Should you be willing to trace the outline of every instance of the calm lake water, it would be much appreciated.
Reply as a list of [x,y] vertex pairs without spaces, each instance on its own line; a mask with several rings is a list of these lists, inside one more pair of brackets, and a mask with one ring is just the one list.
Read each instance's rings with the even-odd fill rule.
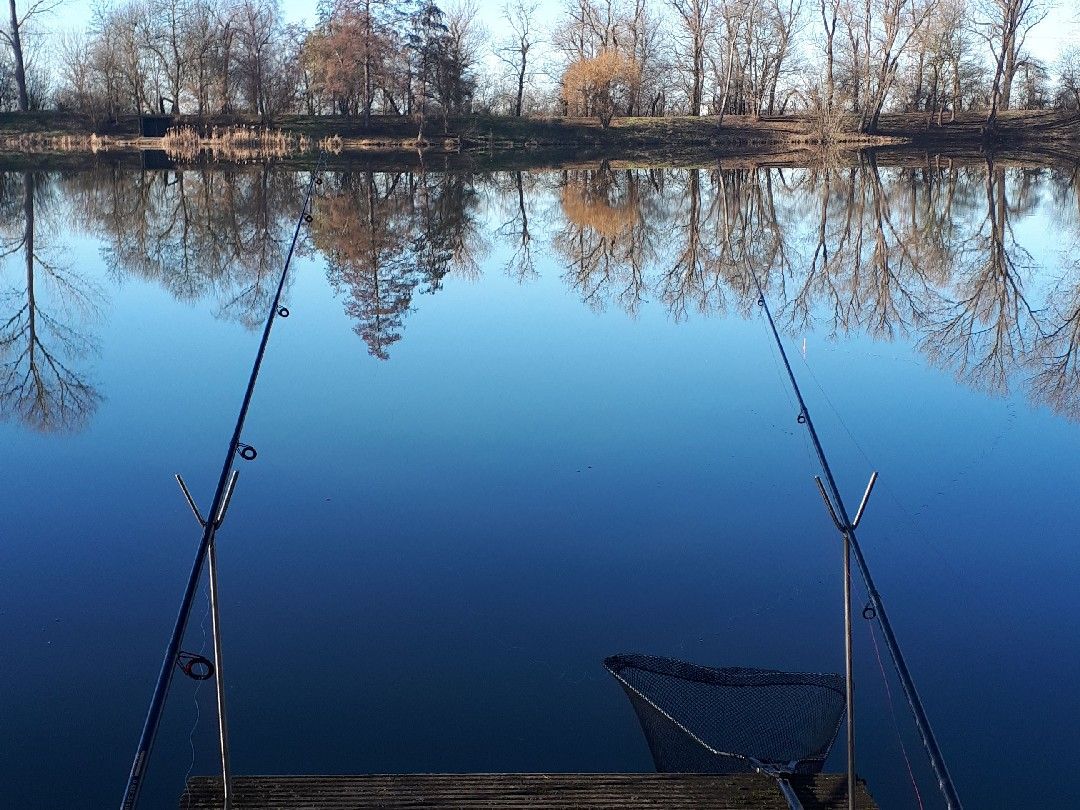
[[[811,479],[817,468],[758,307],[748,269],[760,273],[842,487],[855,503],[872,469],[882,476],[859,535],[962,797],[972,807],[1074,807],[1080,772],[1066,764],[1080,742],[1080,650],[1075,625],[1080,507],[1080,169],[913,158],[905,168],[871,163],[833,168],[582,169],[476,174],[428,171],[328,172],[284,296],[293,316],[276,324],[244,438],[260,452],[242,476],[218,544],[233,761],[237,773],[651,770],[651,760],[631,709],[600,661],[613,652],[648,652],[708,664],[842,672],[840,545]],[[89,171],[0,174],[0,444],[4,457],[0,559],[0,779],[6,807],[116,807],[199,534],[171,475],[180,471],[204,505],[209,500],[308,175],[279,169],[144,171],[105,167]],[[174,807],[186,773],[213,773],[216,759],[213,686],[175,679],[143,806]],[[916,807],[867,621],[856,620],[860,770],[883,807]],[[889,675],[897,722],[927,808],[940,804],[897,684]],[[199,596],[184,649],[209,651],[205,596]],[[843,768],[840,743],[828,768]]]

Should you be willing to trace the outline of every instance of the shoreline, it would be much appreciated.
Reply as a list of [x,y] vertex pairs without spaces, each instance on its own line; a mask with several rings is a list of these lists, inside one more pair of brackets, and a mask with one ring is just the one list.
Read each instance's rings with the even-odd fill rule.
[[263,159],[172,159],[160,150],[117,150],[94,153],[72,152],[0,153],[0,172],[85,171],[104,168],[138,171],[194,171],[275,169],[302,172],[320,168],[326,171],[352,173],[410,171],[484,173],[544,171],[666,169],[728,170],[791,169],[818,167],[845,167],[871,163],[880,168],[958,168],[993,165],[1014,168],[1053,166],[1080,168],[1080,155],[1072,149],[1038,147],[977,150],[957,147],[935,148],[901,145],[823,152],[819,149],[768,149],[749,147],[738,151],[683,150],[641,151],[613,156],[582,151],[552,150],[521,150],[490,153],[472,152],[428,154],[422,158],[416,151],[356,151],[337,154],[312,153]]
[[360,119],[331,116],[283,116],[266,126],[249,117],[129,117],[99,127],[80,117],[60,112],[0,113],[0,157],[158,152],[171,161],[188,162],[294,159],[323,153],[341,157],[466,155],[471,154],[542,154],[619,159],[646,153],[658,156],[687,154],[722,156],[777,152],[857,152],[872,149],[958,149],[979,153],[1009,149],[1066,151],[1080,145],[1080,115],[1055,111],[1017,111],[1003,113],[994,130],[987,130],[982,114],[966,113],[939,125],[931,114],[886,114],[877,133],[867,135],[848,128],[823,138],[807,116],[760,117],[726,116],[720,125],[713,117],[621,118],[605,129],[592,119],[546,119],[470,116],[447,119],[429,122],[424,144],[417,146],[417,122],[407,118],[373,118],[366,127]]

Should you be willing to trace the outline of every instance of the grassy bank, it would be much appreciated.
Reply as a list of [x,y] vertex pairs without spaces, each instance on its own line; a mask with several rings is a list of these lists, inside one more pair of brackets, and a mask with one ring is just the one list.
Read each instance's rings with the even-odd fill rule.
[[[165,138],[141,136],[139,118],[131,116],[102,126],[67,112],[0,113],[0,155],[13,156],[132,152],[160,149],[177,161],[285,159],[319,151],[344,156],[355,153],[417,153],[417,123],[411,119],[374,116],[366,127],[360,118],[328,116],[282,116],[265,127],[252,117],[218,116],[206,120],[183,116],[168,122],[172,130]],[[707,117],[621,118],[605,129],[592,119],[546,119],[485,116],[464,116],[430,121],[425,128],[425,154],[500,154],[524,152],[532,156],[599,158],[657,158],[681,162],[707,155],[743,155],[764,152],[807,152],[821,149],[821,130],[810,117],[725,117],[722,123]],[[1052,111],[1018,111],[1003,113],[995,128],[988,128],[982,115],[968,113],[940,123],[926,114],[885,115],[877,134],[860,134],[852,121],[829,134],[830,147],[846,150],[888,146],[977,151],[1024,148],[1063,149],[1080,144],[1080,116]]]

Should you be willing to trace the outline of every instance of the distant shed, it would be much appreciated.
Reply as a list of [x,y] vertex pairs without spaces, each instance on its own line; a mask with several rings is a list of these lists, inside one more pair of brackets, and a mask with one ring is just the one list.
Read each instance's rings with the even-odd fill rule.
[[169,129],[176,125],[176,117],[169,115],[144,115],[140,117],[140,136],[150,138],[159,138],[164,136]]

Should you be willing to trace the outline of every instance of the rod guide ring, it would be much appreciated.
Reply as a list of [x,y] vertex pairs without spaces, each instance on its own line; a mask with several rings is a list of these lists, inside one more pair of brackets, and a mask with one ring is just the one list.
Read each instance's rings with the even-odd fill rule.
[[213,663],[204,656],[181,651],[176,657],[176,664],[185,675],[194,680],[199,681],[207,680],[214,676],[215,669]]

